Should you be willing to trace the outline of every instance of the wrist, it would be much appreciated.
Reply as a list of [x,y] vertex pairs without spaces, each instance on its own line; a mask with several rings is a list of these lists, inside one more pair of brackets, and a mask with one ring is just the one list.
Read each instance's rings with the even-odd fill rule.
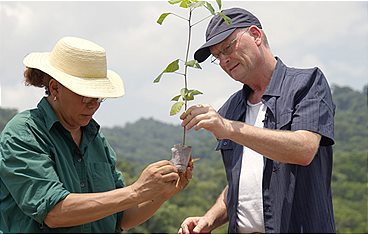
[[223,120],[224,126],[224,131],[223,131],[221,139],[230,139],[231,133],[233,131],[234,127],[233,124],[234,126],[234,121],[226,119]]
[[141,193],[139,192],[137,187],[136,187],[134,183],[133,184],[127,187],[129,189],[130,197],[134,200],[138,202],[138,203],[142,201],[140,200],[144,200],[140,197],[142,197]]

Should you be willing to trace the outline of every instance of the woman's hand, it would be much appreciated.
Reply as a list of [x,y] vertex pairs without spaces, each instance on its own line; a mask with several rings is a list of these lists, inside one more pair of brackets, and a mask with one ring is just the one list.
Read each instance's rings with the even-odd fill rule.
[[150,164],[145,168],[136,182],[132,184],[132,188],[141,202],[152,199],[152,197],[156,197],[166,191],[171,191],[179,177],[177,168],[168,160],[163,160],[158,162]]
[[167,201],[167,199],[169,199],[177,193],[183,190],[189,183],[192,178],[193,166],[193,161],[192,157],[191,157],[186,170],[184,173],[178,172],[179,177],[177,181],[176,179],[175,183],[172,183],[172,185],[171,189],[163,194]]

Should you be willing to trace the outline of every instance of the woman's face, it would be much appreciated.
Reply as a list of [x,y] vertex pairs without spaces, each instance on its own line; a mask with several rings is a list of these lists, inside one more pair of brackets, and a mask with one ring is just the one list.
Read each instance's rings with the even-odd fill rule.
[[78,128],[82,126],[86,126],[90,121],[95,113],[98,109],[100,105],[97,98],[85,98],[73,92],[60,84],[59,85],[59,94],[57,98],[58,106],[58,115],[61,121],[62,121],[66,128]]

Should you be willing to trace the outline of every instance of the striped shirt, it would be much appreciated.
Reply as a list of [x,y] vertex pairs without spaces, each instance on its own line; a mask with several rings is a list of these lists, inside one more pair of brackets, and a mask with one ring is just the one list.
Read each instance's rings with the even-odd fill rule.
[[[278,57],[277,64],[269,84],[262,98],[262,102],[267,106],[266,116],[264,122],[264,128],[295,131],[300,130],[307,130],[322,135],[319,148],[312,162],[307,166],[288,164],[265,158],[262,185],[264,219],[265,233],[274,232],[278,233],[291,232],[299,233],[304,232],[335,232],[331,187],[332,161],[333,154],[332,149],[334,142],[334,119],[335,107],[327,80],[319,68],[304,69],[287,68]],[[218,141],[217,150],[221,150],[225,167],[228,184],[227,207],[229,222],[228,230],[230,234],[236,232],[239,181],[242,162],[242,146],[228,139]],[[243,89],[233,94],[219,110],[220,115],[228,119],[244,122],[245,118],[247,98],[251,91],[249,87],[244,85]]]

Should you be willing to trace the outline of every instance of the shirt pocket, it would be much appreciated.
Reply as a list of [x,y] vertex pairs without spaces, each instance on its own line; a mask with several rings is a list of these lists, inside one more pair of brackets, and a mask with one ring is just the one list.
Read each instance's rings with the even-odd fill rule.
[[226,170],[231,170],[231,169],[233,166],[233,159],[235,143],[233,141],[226,139],[218,141],[216,148],[217,152],[219,150],[221,150],[222,155]]
[[94,193],[95,192],[100,192],[109,191],[115,189],[115,183],[112,174],[111,165],[107,163],[103,162],[92,162],[94,163],[90,163],[92,176],[92,182],[91,187]]
[[233,141],[226,139],[222,140],[219,140],[217,144],[216,148],[217,152],[219,150],[233,150],[234,146]]
[[292,116],[292,112],[287,112],[282,114],[281,114],[278,119],[276,128],[282,130],[290,130],[291,128]]

